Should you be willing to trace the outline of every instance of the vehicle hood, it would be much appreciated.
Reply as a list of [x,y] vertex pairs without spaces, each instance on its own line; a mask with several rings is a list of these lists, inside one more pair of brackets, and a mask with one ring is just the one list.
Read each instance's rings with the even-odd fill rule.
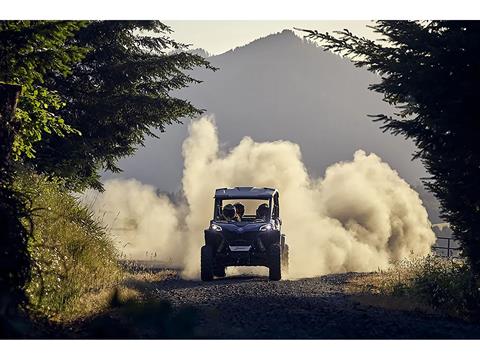
[[221,226],[223,230],[240,233],[250,232],[255,231],[259,231],[260,227],[266,224],[268,224],[268,222],[254,222],[256,223],[248,222],[234,222],[228,223],[216,222],[214,223],[220,226]]

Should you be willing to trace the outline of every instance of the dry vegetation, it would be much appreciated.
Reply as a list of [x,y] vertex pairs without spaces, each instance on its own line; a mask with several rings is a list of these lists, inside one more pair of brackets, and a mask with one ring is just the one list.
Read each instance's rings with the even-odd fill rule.
[[57,322],[67,324],[73,322],[84,320],[88,318],[102,313],[120,305],[139,303],[150,301],[149,292],[154,287],[154,283],[165,279],[172,276],[172,272],[167,270],[153,272],[145,270],[134,272],[125,271],[120,281],[112,287],[106,287],[96,291],[92,291],[85,293],[71,302],[65,310],[57,313],[50,319]]
[[479,307],[480,301],[479,284],[474,281],[468,265],[462,259],[447,259],[432,255],[422,258],[409,259],[393,264],[390,269],[361,275],[351,279],[347,289],[358,301],[366,304],[393,309],[431,313],[440,313],[450,316],[475,321],[479,320]]

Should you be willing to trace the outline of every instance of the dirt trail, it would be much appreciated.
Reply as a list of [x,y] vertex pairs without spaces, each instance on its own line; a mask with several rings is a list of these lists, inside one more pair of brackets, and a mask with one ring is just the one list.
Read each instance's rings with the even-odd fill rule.
[[346,281],[357,274],[340,274],[299,280],[272,282],[266,277],[249,275],[233,276],[208,282],[185,280],[173,273],[161,281],[150,283],[142,288],[146,298],[170,301],[176,309],[192,306],[199,310],[195,331],[196,337],[207,338],[245,338],[252,339],[281,338],[285,339],[294,338],[336,339],[361,338],[372,339],[431,338],[480,338],[480,325],[470,324],[460,321],[422,313],[391,310],[359,304],[345,290]]

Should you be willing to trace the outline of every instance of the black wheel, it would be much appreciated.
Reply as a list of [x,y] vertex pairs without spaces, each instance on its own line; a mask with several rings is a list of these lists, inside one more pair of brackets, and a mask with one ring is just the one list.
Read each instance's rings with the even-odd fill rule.
[[281,249],[280,244],[272,244],[269,248],[268,258],[269,266],[269,279],[275,281],[277,281],[281,279]]
[[289,269],[289,248],[287,244],[285,244],[283,249],[282,256],[282,271],[285,271],[283,272],[288,273]]
[[201,280],[204,281],[209,281],[213,280],[213,260],[214,262],[213,255],[213,251],[211,247],[207,245],[203,245],[201,249]]
[[226,275],[225,267],[223,266],[215,266],[213,272],[214,276],[219,277],[225,277]]

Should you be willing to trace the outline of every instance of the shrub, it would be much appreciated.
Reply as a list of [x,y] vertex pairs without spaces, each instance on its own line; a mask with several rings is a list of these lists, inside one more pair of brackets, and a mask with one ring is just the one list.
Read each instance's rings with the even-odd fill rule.
[[458,313],[470,307],[470,300],[475,296],[470,285],[472,280],[472,274],[469,267],[464,261],[452,260],[448,260],[433,256],[429,256],[423,263],[424,264],[415,275],[412,280],[412,287],[423,300],[427,302],[435,308],[444,308]]
[[472,272],[468,263],[461,259],[448,259],[433,255],[423,258],[409,259],[393,264],[389,270],[381,273],[381,276],[375,277],[375,288],[379,294],[407,297],[453,316],[472,319],[477,319],[480,312],[480,301],[479,284],[475,282]]
[[60,181],[53,179],[47,179],[30,171],[22,170],[16,178],[16,186],[20,192],[28,194],[32,201],[31,206],[33,214],[33,233],[28,242],[28,248],[32,261],[31,279],[26,288],[30,303],[30,307],[33,312],[50,318],[61,317],[82,311],[78,307],[85,296],[115,286],[122,278],[122,272],[117,262],[117,252],[104,227],[94,217],[92,212],[78,201],[73,194],[67,191]]

